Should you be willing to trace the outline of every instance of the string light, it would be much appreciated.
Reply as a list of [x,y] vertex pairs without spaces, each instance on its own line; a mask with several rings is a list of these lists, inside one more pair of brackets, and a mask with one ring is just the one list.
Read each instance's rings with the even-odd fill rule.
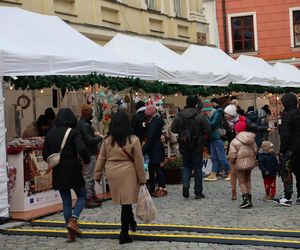
[[85,87],[85,90],[88,91],[88,87]]
[[277,101],[279,101],[279,97],[278,96],[276,97]]
[[228,95],[231,97],[232,97],[232,94]]
[[175,97],[179,96],[178,95],[178,93],[175,93]]
[[263,95],[263,99],[266,99],[265,95],[264,97]]
[[259,95],[257,98],[258,99],[260,99]]
[[13,90],[13,86],[12,85],[8,88],[11,90]]
[[163,97],[162,95],[162,99],[165,99],[164,95]]
[[40,89],[40,93],[43,94],[44,92],[43,88],[41,91]]
[[136,92],[135,95],[138,96],[138,92]]

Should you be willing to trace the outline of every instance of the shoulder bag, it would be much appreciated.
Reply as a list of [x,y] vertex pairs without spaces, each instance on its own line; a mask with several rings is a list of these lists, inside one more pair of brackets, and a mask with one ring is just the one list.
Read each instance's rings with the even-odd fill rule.
[[53,169],[55,167],[60,163],[61,153],[64,147],[70,132],[71,132],[72,129],[70,128],[69,127],[65,133],[61,146],[60,152],[52,154],[47,158],[48,167],[49,169]]

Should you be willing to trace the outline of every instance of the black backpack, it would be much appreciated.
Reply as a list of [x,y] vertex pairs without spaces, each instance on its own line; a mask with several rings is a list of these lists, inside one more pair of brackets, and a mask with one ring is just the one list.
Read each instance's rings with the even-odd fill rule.
[[188,118],[181,116],[183,120],[178,134],[179,134],[178,140],[180,152],[183,153],[190,153],[194,151],[197,145],[199,134],[196,122],[195,117],[197,114],[196,112],[194,115]]

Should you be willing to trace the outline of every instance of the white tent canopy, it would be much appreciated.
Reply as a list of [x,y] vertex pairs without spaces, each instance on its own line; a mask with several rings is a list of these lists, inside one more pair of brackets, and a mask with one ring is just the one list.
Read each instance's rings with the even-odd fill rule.
[[242,84],[259,85],[266,85],[265,83],[267,82],[269,77],[264,74],[257,74],[257,72],[252,69],[247,67],[241,63],[238,62],[231,57],[227,55],[224,51],[218,48],[203,46],[191,45],[182,55],[200,68],[204,65],[209,66],[212,72],[227,74],[230,82]]
[[288,64],[279,62],[277,62],[273,67],[277,76],[278,79],[282,79],[286,82],[281,86],[284,87],[300,87],[300,70],[298,69],[293,65]]
[[168,83],[178,83],[192,85],[227,85],[230,81],[224,73],[215,74],[210,68],[205,65],[200,68],[191,63],[187,60],[158,42],[144,39],[137,37],[120,34],[118,34],[104,46],[109,49],[114,53],[137,62],[146,63],[155,63],[158,68],[157,77],[158,79]]
[[[285,82],[281,80],[276,78],[276,74],[274,70],[271,65],[270,65],[265,61],[261,58],[250,56],[248,56],[242,55],[238,57],[236,61],[243,67],[247,68],[250,72],[251,71],[254,76],[260,79],[259,84],[259,85],[270,86],[279,86],[281,85]],[[255,82],[252,83],[255,84]]]
[[113,76],[133,76],[148,80],[156,80],[155,64],[137,63],[123,59],[85,37],[64,22],[59,18],[55,16],[48,16],[30,12],[19,8],[0,7],[0,33],[2,34],[0,40],[0,75],[6,76],[15,75],[73,75],[88,74],[92,72],[102,73]]
[[246,79],[246,73],[244,73],[243,67],[237,64],[236,61],[229,56],[219,48],[215,48],[204,46],[191,45],[181,56],[185,58],[195,65],[200,69],[204,66],[209,67],[212,73],[216,75],[228,75],[228,82],[243,83]]

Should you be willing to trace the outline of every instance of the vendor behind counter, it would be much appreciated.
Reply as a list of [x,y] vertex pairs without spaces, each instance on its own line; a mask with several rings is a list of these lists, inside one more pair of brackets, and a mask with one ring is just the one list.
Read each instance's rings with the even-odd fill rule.
[[32,137],[45,136],[49,129],[49,122],[45,115],[40,115],[37,121],[36,122],[32,122],[24,131],[22,135],[22,138],[28,138]]

